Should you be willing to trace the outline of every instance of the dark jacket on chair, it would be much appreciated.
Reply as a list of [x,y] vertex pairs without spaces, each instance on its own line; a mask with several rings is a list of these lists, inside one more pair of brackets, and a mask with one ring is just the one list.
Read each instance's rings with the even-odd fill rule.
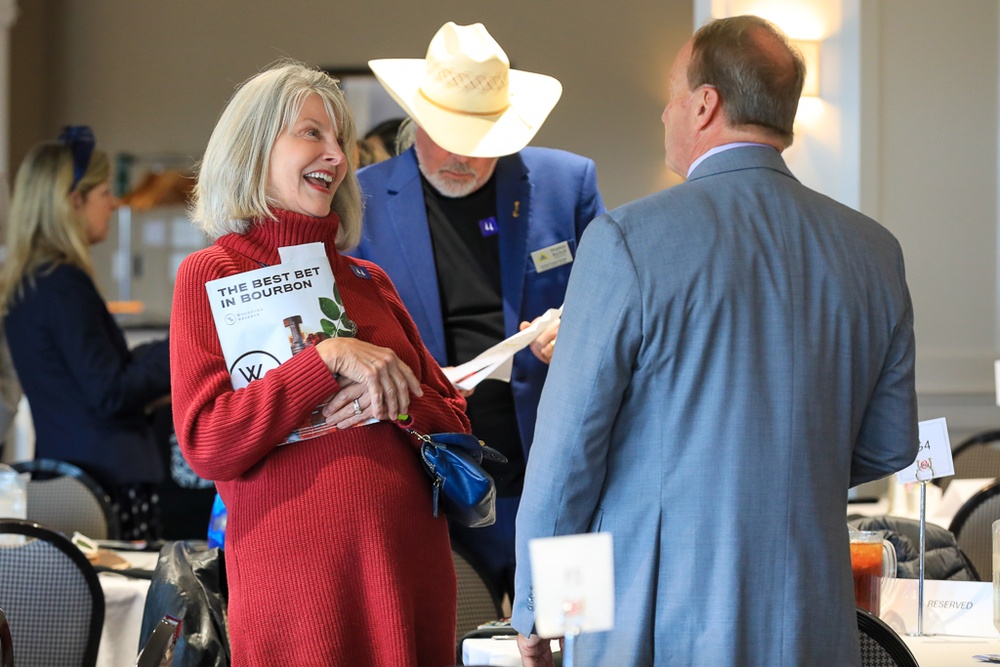
[[[925,578],[929,580],[979,581],[974,568],[957,545],[954,535],[946,529],[928,522],[925,526]],[[919,578],[919,522],[911,519],[891,516],[853,518],[848,523],[859,530],[870,531],[886,531],[885,539],[889,540],[895,548],[897,557],[897,576],[901,578]]]

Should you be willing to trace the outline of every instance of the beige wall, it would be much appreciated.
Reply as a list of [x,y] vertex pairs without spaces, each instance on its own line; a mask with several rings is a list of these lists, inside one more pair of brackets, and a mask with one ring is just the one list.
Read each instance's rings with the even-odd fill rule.
[[994,0],[963,0],[961,13],[936,0],[883,0],[879,34],[881,45],[879,104],[881,158],[878,173],[879,205],[877,215],[897,235],[905,251],[921,349],[920,372],[925,388],[953,392],[971,384],[989,390],[993,385],[992,361],[997,350],[997,175],[998,89],[998,3]]
[[877,58],[865,67],[877,81],[869,102],[877,117],[873,148],[877,157],[872,179],[862,185],[873,194],[874,215],[899,238],[906,256],[908,280],[914,304],[918,353],[917,377],[924,418],[952,413],[969,422],[970,429],[1000,424],[1000,410],[994,404],[993,361],[998,355],[998,106],[1000,75],[1000,4],[993,0],[963,0],[960,4],[930,0],[879,0],[871,38],[877,42]]
[[94,127],[99,144],[111,152],[180,152],[198,158],[217,117],[235,85],[278,57],[289,56],[320,66],[360,67],[374,57],[422,57],[432,35],[447,19],[462,23],[482,21],[505,49],[515,66],[554,75],[564,83],[564,96],[533,143],[572,150],[595,158],[607,203],[617,205],[659,189],[669,181],[662,163],[662,111],[665,78],[674,53],[691,33],[692,9],[688,0],[614,3],[595,0],[511,0],[495,3],[443,0],[410,3],[388,0],[322,3],[302,0],[174,0],[158,3],[129,0],[20,0],[21,16],[13,28],[12,164],[16,165],[33,142],[50,137],[65,123],[88,123]]

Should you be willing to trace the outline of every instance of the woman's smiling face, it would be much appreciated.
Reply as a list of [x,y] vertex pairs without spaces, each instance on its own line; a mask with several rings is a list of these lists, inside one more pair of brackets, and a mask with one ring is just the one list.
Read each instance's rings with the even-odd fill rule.
[[347,160],[342,149],[337,125],[327,112],[322,100],[318,95],[310,94],[304,101],[298,115],[276,139],[270,157],[267,193],[277,207],[296,213],[317,217],[325,217],[330,213],[333,197],[347,170]]

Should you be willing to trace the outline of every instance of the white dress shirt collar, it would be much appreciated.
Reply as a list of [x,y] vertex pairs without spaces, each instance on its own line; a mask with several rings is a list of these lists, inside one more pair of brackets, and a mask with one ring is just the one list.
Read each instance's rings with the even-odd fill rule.
[[766,144],[751,142],[733,142],[716,146],[710,149],[697,158],[691,165],[687,173],[687,178],[689,178],[695,169],[706,159],[716,154],[735,148],[751,146],[760,146],[774,149],[773,147]]

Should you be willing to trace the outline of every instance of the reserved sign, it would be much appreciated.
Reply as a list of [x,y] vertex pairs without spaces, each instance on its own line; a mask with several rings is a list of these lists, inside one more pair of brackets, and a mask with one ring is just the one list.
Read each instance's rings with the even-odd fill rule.
[[[924,580],[924,600],[923,633],[927,635],[949,635],[993,638],[1000,636],[993,623],[992,608],[992,582],[981,582]],[[918,579],[892,579],[883,581],[881,607],[881,618],[899,634],[915,634],[917,630]]]

